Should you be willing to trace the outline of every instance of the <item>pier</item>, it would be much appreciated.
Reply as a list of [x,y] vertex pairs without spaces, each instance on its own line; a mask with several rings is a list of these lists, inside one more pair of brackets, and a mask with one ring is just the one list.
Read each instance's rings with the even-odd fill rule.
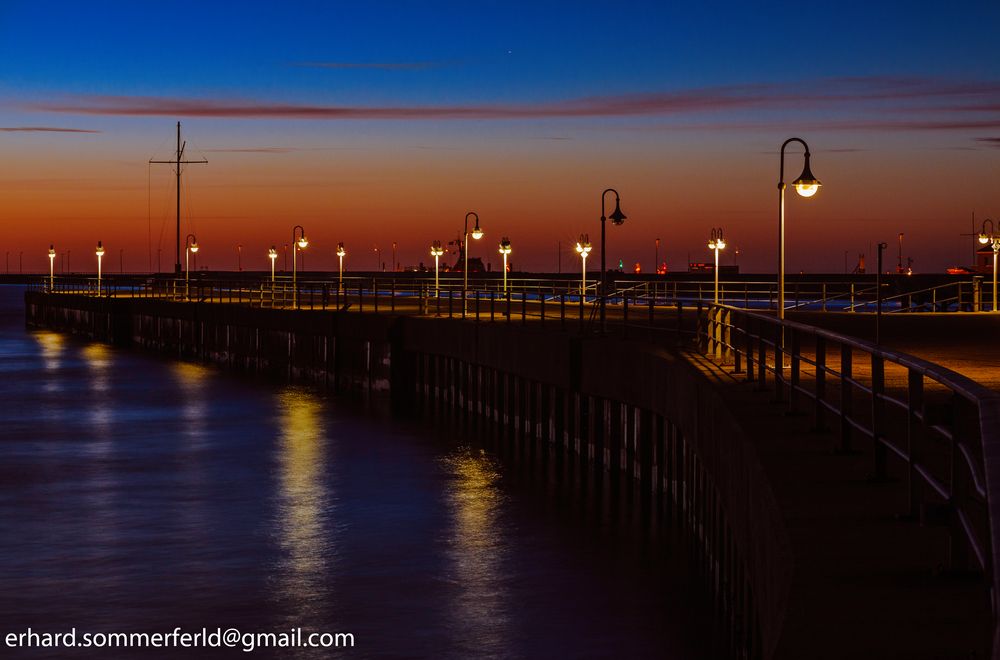
[[[593,298],[536,286],[439,296],[424,283],[356,281],[342,289],[334,282],[301,283],[293,299],[287,286],[247,279],[241,281],[179,280],[118,281],[98,294],[79,281],[37,286],[25,293],[27,324],[250,372],[270,374],[364,396],[387,396],[400,414],[436,415],[444,410],[494,425],[541,456],[559,452],[605,478],[632,483],[645,500],[666,508],[686,531],[733,656],[766,658],[880,656],[929,657],[991,657],[995,647],[995,464],[1000,393],[946,366],[863,338],[875,315],[861,312],[803,311],[780,322],[764,311],[671,296],[669,287],[633,287],[611,296],[605,333],[595,324]],[[937,327],[980,327],[993,322],[990,314],[951,312],[927,315]],[[904,337],[884,318],[889,342]],[[919,354],[918,334],[906,346]],[[905,310],[890,319],[918,316]]]

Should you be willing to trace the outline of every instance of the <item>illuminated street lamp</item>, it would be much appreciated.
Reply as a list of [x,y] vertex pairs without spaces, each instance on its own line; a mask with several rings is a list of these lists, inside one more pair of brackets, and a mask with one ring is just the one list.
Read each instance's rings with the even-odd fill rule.
[[581,255],[582,261],[581,294],[581,300],[585,300],[586,284],[586,260],[592,249],[588,234],[581,234],[575,248],[577,252]]
[[105,251],[101,241],[98,242],[95,252],[98,261],[97,284],[97,291],[98,297],[101,293],[101,285],[102,263],[102,258],[105,253]]
[[[1000,253],[1000,236],[992,219],[986,218],[983,223],[978,239],[982,245],[990,244],[993,251],[993,264],[992,268],[993,274],[993,296],[992,311],[997,313],[998,309],[997,281],[998,253]],[[986,224],[990,223],[990,231],[986,232]]]
[[608,192],[613,192],[615,195],[615,208],[610,217],[614,225],[622,225],[627,217],[623,213],[620,208],[620,198],[618,192],[614,189],[610,188],[603,191],[601,198],[601,204],[602,208],[601,217],[601,270],[600,313],[601,329],[602,333],[606,330],[605,311],[607,291],[606,272],[606,231],[605,200]]
[[54,248],[54,244],[50,244],[50,247],[48,251],[48,255],[50,262],[50,282],[49,290],[51,293],[54,289],[54,261],[56,256],[56,252]]
[[463,300],[465,300],[463,309],[467,311],[468,273],[468,252],[469,254],[468,239],[469,235],[468,222],[470,216],[475,216],[475,225],[472,231],[472,238],[478,241],[484,234],[479,225],[479,217],[476,212],[470,211],[465,215],[464,235],[462,247],[464,256],[463,281]]
[[278,256],[276,246],[272,245],[268,251],[268,256],[270,260],[271,272],[271,281],[273,285],[275,278],[275,262]]
[[189,280],[190,258],[190,254],[198,252],[199,247],[195,235],[191,234],[188,234],[185,239],[185,298],[189,299]]
[[784,175],[784,166],[785,148],[792,142],[798,142],[802,144],[805,150],[804,159],[804,168],[801,174],[792,184],[800,196],[808,198],[816,194],[821,184],[812,174],[810,168],[810,153],[808,145],[801,138],[790,138],[782,144],[780,151],[780,163],[778,189],[779,193],[778,244],[778,319],[784,319],[785,313],[784,308],[785,242],[784,219],[784,194],[785,190]]
[[708,248],[714,251],[714,303],[718,305],[719,299],[719,251],[725,249],[726,245],[723,236],[723,230],[720,228],[713,228],[711,231],[711,238],[708,244]]
[[339,242],[336,254],[339,260],[339,281],[338,285],[340,291],[343,291],[343,260],[346,255],[346,251],[343,242]]
[[508,256],[511,252],[511,245],[508,237],[503,237],[499,244],[499,252],[503,257],[503,289],[505,293],[507,290],[507,264]]
[[434,241],[430,249],[430,254],[435,258],[435,297],[439,297],[439,258],[445,253],[441,241]]
[[299,250],[304,250],[308,245],[308,240],[305,235],[304,228],[300,225],[296,225],[293,229],[292,247],[293,255],[293,307],[297,307],[297,260],[296,255]]

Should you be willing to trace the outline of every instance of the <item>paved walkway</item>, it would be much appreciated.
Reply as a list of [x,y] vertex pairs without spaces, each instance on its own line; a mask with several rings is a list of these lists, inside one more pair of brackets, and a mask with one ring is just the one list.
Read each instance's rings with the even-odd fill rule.
[[900,515],[907,508],[901,462],[890,461],[888,482],[871,481],[871,446],[858,441],[858,452],[844,455],[834,451],[837,441],[833,434],[815,433],[809,415],[788,416],[785,404],[775,404],[773,391],[763,391],[696,352],[687,355],[720,388],[755,446],[776,497],[793,547],[793,589],[778,658],[914,658],[929,659],[989,657],[992,624],[988,591],[980,578],[950,574],[944,570],[948,555],[947,528],[923,526]]
[[[986,313],[940,313],[936,314],[883,314],[881,322],[881,343],[886,347],[911,354],[962,374],[996,391],[1000,391],[1000,314]],[[790,320],[825,328],[838,333],[874,341],[875,319],[873,314],[794,312],[787,315]]]

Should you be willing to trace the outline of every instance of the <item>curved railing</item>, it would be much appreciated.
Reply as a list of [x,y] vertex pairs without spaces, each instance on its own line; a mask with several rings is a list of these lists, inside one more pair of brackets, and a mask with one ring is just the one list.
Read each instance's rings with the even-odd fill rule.
[[832,421],[838,427],[840,451],[854,451],[854,438],[868,439],[873,479],[887,479],[887,460],[891,454],[904,463],[908,508],[903,514],[928,524],[947,525],[951,538],[948,562],[955,571],[980,571],[990,588],[994,622],[997,618],[997,598],[1000,588],[1000,395],[963,375],[908,354],[886,349],[872,343],[807,325],[723,305],[707,305],[698,328],[700,348],[708,355],[731,366],[761,387],[773,386],[778,400],[785,403],[791,412],[803,412],[808,404],[817,430],[827,429]]

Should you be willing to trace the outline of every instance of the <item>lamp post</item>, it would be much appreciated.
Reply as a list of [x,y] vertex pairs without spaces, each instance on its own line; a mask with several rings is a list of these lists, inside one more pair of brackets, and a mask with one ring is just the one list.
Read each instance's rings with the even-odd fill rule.
[[238,262],[238,272],[242,272],[242,263],[241,259],[242,251],[242,244],[238,244],[237,246]]
[[50,262],[50,277],[49,290],[51,293],[54,289],[54,261],[56,256],[56,252],[54,248],[54,244],[50,244],[50,247],[48,251],[48,255]]
[[308,245],[308,240],[305,235],[304,228],[300,225],[296,225],[293,229],[292,247],[293,257],[293,307],[297,308],[297,264],[296,255],[299,249],[305,249]]
[[97,281],[97,293],[99,297],[101,293],[102,258],[105,252],[102,241],[98,241],[95,253],[97,257],[98,264]]
[[720,228],[713,228],[711,231],[711,237],[707,247],[714,252],[714,303],[718,305],[719,299],[719,251],[725,249],[726,245],[723,236],[723,230]]
[[376,273],[380,271],[382,266],[381,263],[381,252],[379,247],[376,244],[373,248],[373,250],[376,255],[377,262],[375,271]]
[[783,177],[784,173],[785,148],[792,142],[799,142],[805,148],[804,161],[804,168],[801,175],[792,183],[799,195],[806,198],[811,197],[816,193],[821,184],[812,174],[810,168],[810,153],[808,145],[801,139],[796,137],[787,139],[782,145],[780,151],[780,163],[778,188],[779,192],[778,247],[778,319],[784,319],[785,315],[784,309],[785,245],[784,216],[784,201],[785,185]]
[[195,235],[191,234],[188,234],[185,239],[185,298],[189,300],[189,281],[190,259],[190,254],[198,252],[199,247]]
[[659,258],[658,256],[660,244],[660,238],[655,238],[655,252],[654,263],[653,274],[659,274]]
[[338,287],[340,291],[343,291],[343,260],[346,255],[346,251],[343,242],[339,242],[336,254],[339,260],[339,274]]
[[582,267],[581,288],[580,293],[581,297],[581,301],[585,300],[586,284],[586,261],[588,256],[592,249],[588,234],[581,234],[580,238],[575,247],[576,251],[581,255],[582,261]]
[[[993,279],[993,293],[992,312],[998,312],[998,295],[997,286],[998,278],[997,274],[998,260],[998,253],[1000,253],[1000,235],[992,219],[987,218],[983,222],[981,230],[978,239],[982,245],[990,244],[993,251],[993,263],[992,267]],[[990,223],[990,231],[986,232],[986,224]]]
[[499,252],[503,257],[503,289],[505,293],[507,290],[507,266],[508,256],[511,252],[511,245],[508,237],[503,237],[499,244]]
[[600,313],[601,333],[605,332],[606,328],[606,316],[605,312],[607,291],[606,270],[606,219],[605,202],[607,193],[613,192],[615,196],[615,208],[610,217],[614,225],[622,225],[627,217],[624,215],[620,208],[620,198],[618,193],[615,189],[609,188],[604,190],[601,196],[601,266],[600,280],[601,284],[600,299]]
[[441,242],[436,240],[431,244],[430,253],[435,258],[435,298],[439,297],[439,259],[444,253],[444,249]]
[[468,271],[468,239],[469,235],[468,222],[470,216],[475,216],[475,225],[472,231],[472,238],[478,241],[484,234],[479,225],[479,215],[475,212],[471,211],[466,214],[464,224],[463,244],[462,245],[464,259],[463,276],[463,313],[467,313]]
[[271,282],[273,286],[275,279],[275,262],[277,258],[277,253],[276,246],[272,245],[268,251],[268,257],[270,261],[271,273]]
[[397,256],[396,258],[397,243],[393,240],[392,247],[392,272],[397,272]]

